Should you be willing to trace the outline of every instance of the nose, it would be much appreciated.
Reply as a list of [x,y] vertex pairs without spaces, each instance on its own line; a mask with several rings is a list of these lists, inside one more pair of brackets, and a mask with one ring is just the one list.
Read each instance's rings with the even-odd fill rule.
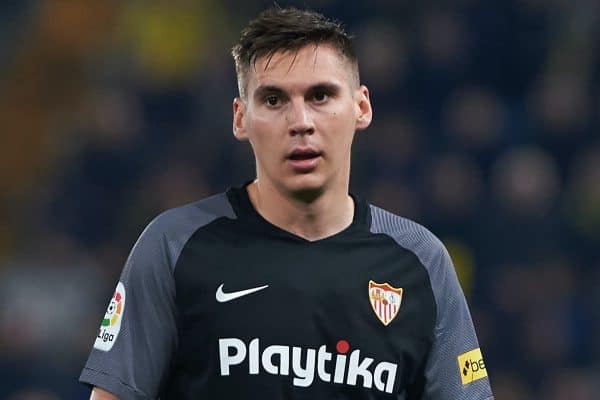
[[290,102],[290,107],[287,115],[287,119],[290,135],[299,135],[312,134],[314,131],[314,124],[310,110],[308,109],[304,99]]

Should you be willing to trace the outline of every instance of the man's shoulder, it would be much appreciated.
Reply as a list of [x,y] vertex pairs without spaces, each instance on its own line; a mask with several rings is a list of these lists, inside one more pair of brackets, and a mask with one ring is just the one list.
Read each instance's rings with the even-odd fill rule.
[[422,225],[408,218],[396,214],[374,205],[370,204],[371,218],[371,224],[370,231],[375,234],[383,234],[389,236],[400,246],[414,253],[425,263],[434,255],[446,251],[444,246],[440,239],[428,229]]
[[151,221],[146,228],[144,234],[172,236],[182,233],[190,233],[206,225],[219,218],[223,217],[231,219],[235,219],[235,213],[229,201],[225,192],[223,192],[178,207],[172,208],[162,212]]
[[428,228],[413,220],[399,215],[374,205],[369,204],[372,216],[371,231],[375,233],[384,233],[392,236],[405,235],[415,235],[424,240],[440,242],[436,235],[431,232]]
[[[207,198],[162,212],[149,223],[139,237],[131,251],[123,274],[124,280],[133,270],[140,271],[148,271],[153,270],[157,273],[164,273],[167,264],[172,272],[183,249],[195,232],[214,221],[222,217],[235,218],[235,215],[225,193],[221,193]],[[134,268],[133,265],[142,265],[142,268]]]

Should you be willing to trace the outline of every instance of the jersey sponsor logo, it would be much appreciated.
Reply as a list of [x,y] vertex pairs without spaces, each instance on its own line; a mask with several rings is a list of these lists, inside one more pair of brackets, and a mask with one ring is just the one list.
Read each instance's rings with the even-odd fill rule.
[[225,293],[223,289],[224,284],[221,284],[217,289],[215,297],[217,301],[222,303],[227,302],[259,291],[268,288],[269,285],[266,285],[240,291]]
[[386,326],[390,324],[398,314],[402,300],[403,294],[403,288],[396,288],[387,283],[388,282],[380,284],[370,280],[369,283],[369,297],[372,308],[379,320]]
[[376,362],[373,358],[361,357],[361,352],[358,348],[350,352],[350,344],[345,340],[339,340],[336,345],[337,354],[327,351],[327,345],[322,345],[317,349],[283,345],[274,345],[268,346],[261,350],[259,338],[252,339],[248,345],[238,338],[224,338],[219,340],[220,376],[230,376],[232,368],[236,368],[246,361],[246,367],[250,375],[257,375],[263,371],[274,375],[293,376],[292,382],[294,386],[303,387],[308,387],[312,385],[317,377],[322,382],[341,384],[353,386],[361,386],[368,389],[374,388],[379,391],[387,393],[393,393],[397,369],[397,364],[386,362]]
[[121,327],[122,317],[125,307],[125,289],[123,284],[119,282],[112,298],[109,303],[107,310],[101,323],[97,337],[94,344],[94,348],[104,351],[109,351],[112,347],[117,338]]
[[486,368],[480,348],[478,348],[462,354],[457,357],[462,384],[465,385],[488,376]]

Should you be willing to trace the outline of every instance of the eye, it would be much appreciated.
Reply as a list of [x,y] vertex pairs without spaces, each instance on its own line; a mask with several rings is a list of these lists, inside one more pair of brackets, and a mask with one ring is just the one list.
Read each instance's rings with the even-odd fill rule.
[[279,97],[275,95],[268,95],[270,96],[266,97],[264,101],[265,103],[266,104],[270,106],[277,106],[279,103]]
[[327,100],[328,98],[329,97],[327,92],[321,90],[316,92],[315,92],[313,97],[316,102],[323,102]]

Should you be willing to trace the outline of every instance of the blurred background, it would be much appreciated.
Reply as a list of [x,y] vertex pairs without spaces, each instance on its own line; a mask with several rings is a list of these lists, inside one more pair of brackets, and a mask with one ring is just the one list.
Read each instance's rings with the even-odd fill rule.
[[[497,400],[596,400],[600,391],[600,45],[600,2],[595,0],[405,1],[368,1],[306,0],[298,2],[279,1],[279,5],[309,6],[342,21],[355,36],[362,80],[370,89],[375,112],[373,125],[355,138],[352,190],[379,205],[426,225],[444,241],[452,255],[471,308]],[[238,91],[229,50],[246,21],[273,2],[250,0],[126,0],[7,0],[0,4],[0,398],[14,400],[87,399],[90,391],[76,382],[129,250],[147,223],[159,212],[223,190],[254,177],[250,146],[235,141],[231,132],[231,101]]]

